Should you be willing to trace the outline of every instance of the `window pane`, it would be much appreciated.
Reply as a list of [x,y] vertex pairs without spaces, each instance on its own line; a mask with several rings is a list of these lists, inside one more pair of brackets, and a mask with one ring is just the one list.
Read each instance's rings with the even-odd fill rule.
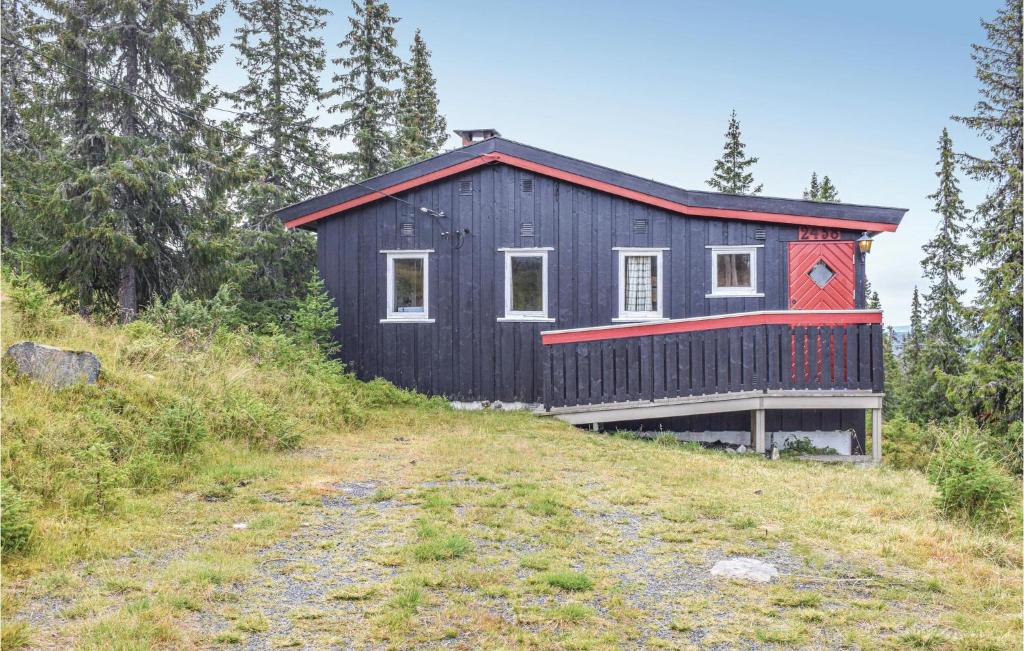
[[425,313],[424,300],[424,288],[423,259],[402,258],[393,260],[394,278],[394,312]]
[[654,312],[658,310],[657,299],[657,262],[655,256],[625,256],[625,275],[626,279],[624,309],[628,312]]
[[543,312],[543,258],[539,256],[513,256],[510,261],[511,267],[511,281],[512,291],[511,310],[515,312]]
[[751,253],[717,254],[717,287],[722,288],[751,288],[751,270],[750,266],[751,258]]

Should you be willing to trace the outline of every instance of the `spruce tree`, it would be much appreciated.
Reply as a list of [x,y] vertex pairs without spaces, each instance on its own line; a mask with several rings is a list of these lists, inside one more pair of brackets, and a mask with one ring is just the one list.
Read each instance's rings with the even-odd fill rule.
[[929,411],[928,388],[932,383],[924,363],[923,351],[926,327],[918,289],[915,285],[912,297],[910,321],[910,328],[905,340],[901,356],[903,364],[903,376],[904,380],[901,395],[901,404],[904,413],[910,420],[923,423],[936,417]]
[[333,88],[325,97],[339,97],[342,101],[329,107],[329,112],[342,114],[343,120],[332,129],[337,136],[352,139],[356,150],[342,155],[343,160],[348,166],[347,172],[352,180],[360,180],[388,172],[390,155],[393,145],[397,91],[388,85],[401,75],[402,62],[395,52],[397,44],[394,34],[394,26],[399,19],[391,15],[388,3],[375,0],[352,0],[354,15],[349,17],[350,31],[338,47],[349,54],[331,61],[344,70],[332,77]]
[[829,176],[825,175],[822,180],[818,201],[831,202],[839,202],[840,200],[837,189],[830,180]]
[[415,162],[439,153],[447,137],[447,124],[445,118],[439,113],[435,79],[430,64],[430,51],[417,28],[410,50],[410,62],[404,67],[402,76],[403,84],[398,100],[398,131],[392,165],[397,167]]
[[812,174],[808,189],[804,190],[803,197],[806,200],[817,200],[817,198],[820,193],[820,184],[816,172],[812,172]]
[[812,172],[811,180],[808,188],[803,193],[803,198],[807,200],[830,202],[840,202],[837,190],[827,175],[819,182],[816,172]]
[[725,137],[722,157],[715,162],[713,175],[706,183],[713,189],[722,193],[754,195],[761,192],[764,184],[758,184],[755,188],[753,174],[746,170],[758,162],[758,157],[748,157],[745,151],[745,145],[741,140],[740,125],[734,109],[731,114]]
[[922,351],[925,328],[918,287],[914,286],[911,305],[910,324],[903,350],[903,356],[908,372],[919,365]]
[[968,249],[962,241],[967,211],[963,202],[956,173],[953,146],[947,129],[943,129],[939,141],[938,190],[927,197],[934,201],[934,211],[939,219],[938,233],[922,248],[926,255],[922,261],[923,275],[930,280],[931,284],[924,298],[924,309],[928,322],[927,332],[923,341],[925,362],[930,372],[953,376],[964,371],[966,344],[963,337],[965,310],[960,299],[964,292],[957,284],[963,278]]
[[254,324],[286,316],[304,293],[304,284],[311,274],[315,263],[315,237],[304,231],[286,231],[273,211],[283,206],[333,188],[339,181],[333,168],[334,159],[327,144],[327,129],[316,124],[316,111],[322,94],[319,81],[326,64],[323,39],[317,34],[324,28],[327,10],[301,0],[232,0],[242,23],[236,30],[233,44],[240,65],[247,74],[246,83],[226,95],[240,114],[236,122],[258,146],[251,147],[247,181],[234,192],[234,202],[240,214],[239,270],[243,315]]
[[974,263],[981,266],[977,307],[980,318],[980,332],[963,391],[972,411],[981,421],[991,423],[1002,431],[1013,426],[1016,432],[1011,438],[1019,439],[1022,401],[1022,309],[1024,241],[1024,202],[1022,198],[1022,178],[1024,138],[1022,134],[1022,96],[1024,92],[1021,63],[1024,52],[1022,45],[1022,8],[1019,0],[1009,0],[992,21],[981,21],[987,36],[987,44],[974,44],[972,58],[975,62],[981,97],[972,115],[955,117],[990,143],[989,156],[962,155],[967,172],[991,189],[975,211]]
[[[61,185],[61,200],[52,202],[45,218],[55,225],[52,239],[60,245],[42,252],[51,281],[76,294],[83,313],[98,307],[117,313],[122,320],[133,320],[141,302],[155,295],[167,296],[188,278],[201,273],[200,262],[214,258],[206,252],[219,239],[204,211],[204,182],[208,159],[205,150],[206,133],[192,116],[202,116],[213,100],[204,78],[219,52],[209,42],[217,35],[220,6],[204,11],[199,0],[167,0],[156,4],[140,0],[124,0],[114,3],[97,0],[48,0],[49,53],[73,67],[51,66],[53,81],[48,97],[59,99],[49,109],[61,115],[66,159],[73,168]],[[117,88],[99,82],[109,79]]]
[[240,114],[237,120],[251,139],[264,147],[251,153],[262,160],[264,168],[262,181],[270,187],[263,192],[279,194],[278,198],[269,200],[270,205],[256,207],[248,216],[253,226],[266,230],[269,221],[276,226],[277,217],[266,217],[269,211],[329,188],[333,185],[331,158],[327,142],[327,129],[316,124],[316,112],[321,96],[319,80],[326,64],[323,39],[316,35],[325,27],[326,9],[298,0],[233,0],[233,6],[244,23],[235,30],[233,48],[238,52],[238,63],[247,75],[246,83],[235,91],[225,94]]

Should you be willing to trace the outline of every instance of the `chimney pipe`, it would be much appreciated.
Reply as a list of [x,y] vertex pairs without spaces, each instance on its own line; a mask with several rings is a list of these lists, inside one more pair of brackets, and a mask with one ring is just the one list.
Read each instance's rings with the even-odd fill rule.
[[482,129],[456,130],[453,131],[462,138],[462,147],[494,137],[500,137],[501,134],[495,129],[491,128],[486,128]]

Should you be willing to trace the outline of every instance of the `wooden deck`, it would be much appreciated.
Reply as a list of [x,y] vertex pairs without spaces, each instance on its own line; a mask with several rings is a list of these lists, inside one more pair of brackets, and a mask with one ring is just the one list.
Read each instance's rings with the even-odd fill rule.
[[872,411],[872,448],[876,461],[880,459],[883,376],[881,314],[871,310],[757,312],[542,333],[544,347],[543,374],[544,406],[538,413],[553,416],[574,424],[592,424],[740,411],[751,412],[751,442],[759,452],[764,450],[766,409],[863,409]]

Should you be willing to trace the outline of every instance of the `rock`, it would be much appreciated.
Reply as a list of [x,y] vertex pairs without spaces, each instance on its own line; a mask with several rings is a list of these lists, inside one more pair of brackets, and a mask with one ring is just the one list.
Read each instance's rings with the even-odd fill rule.
[[780,574],[774,566],[752,558],[739,557],[717,562],[710,571],[713,576],[720,576],[728,578],[734,578],[763,583],[769,583]]
[[100,361],[93,353],[85,351],[69,351],[28,341],[12,344],[6,351],[5,358],[11,358],[19,372],[54,388],[60,388],[79,383],[96,384],[101,366]]
[[247,524],[243,522],[237,522],[232,525],[233,528],[236,529],[242,530],[247,529]]
[[737,452],[742,454],[747,452],[747,448],[746,446],[741,444],[738,448]]
[[490,405],[490,409],[494,410],[499,411],[503,410],[504,404],[500,401],[495,400],[497,401],[493,401]]
[[780,453],[777,447],[773,445],[770,452],[770,456],[771,460],[779,460],[780,458]]

